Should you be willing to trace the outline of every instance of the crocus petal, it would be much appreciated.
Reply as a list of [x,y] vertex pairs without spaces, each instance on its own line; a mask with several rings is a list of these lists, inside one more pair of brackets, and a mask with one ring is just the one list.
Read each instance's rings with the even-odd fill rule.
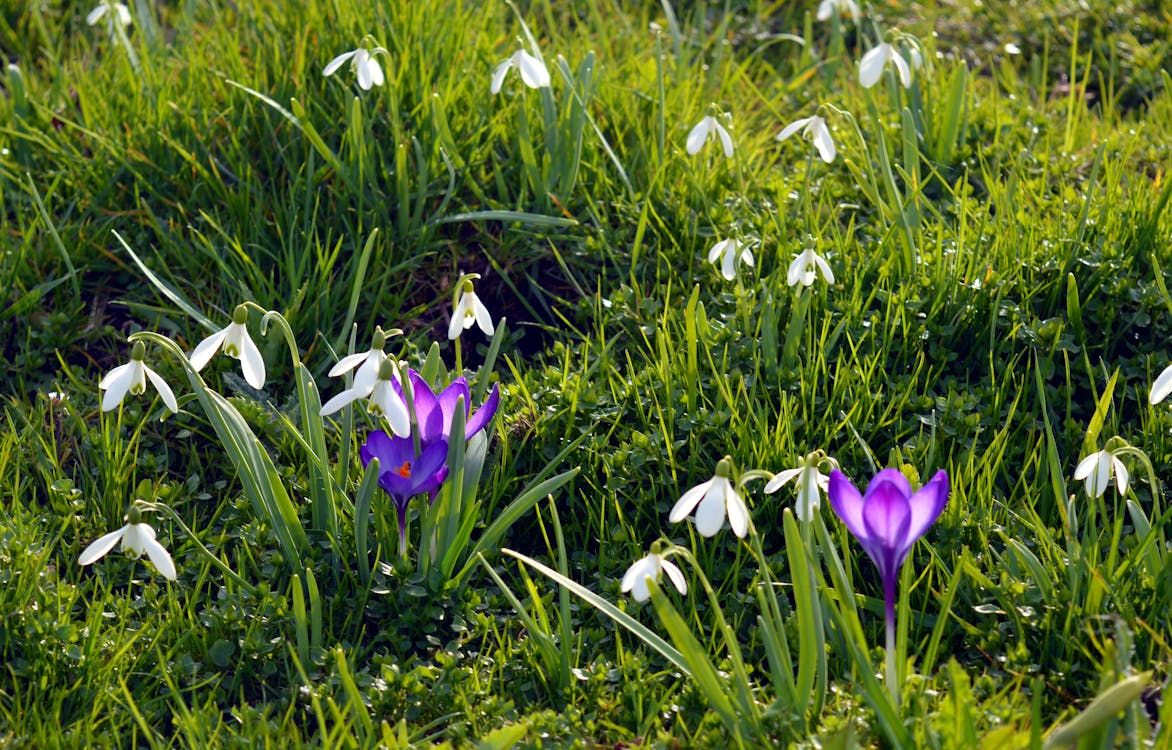
[[497,411],[499,403],[499,386],[494,384],[492,390],[483,405],[469,418],[465,427],[465,435],[466,439],[470,437],[486,427]]
[[99,382],[99,387],[105,389],[101,404],[101,411],[109,411],[116,407],[123,399],[130,388],[133,378],[130,363],[116,367],[111,371]]
[[[437,398],[429,384],[416,371],[410,370],[409,377],[413,394],[415,417],[419,426],[421,442],[430,443],[442,434],[446,435],[445,426],[445,414],[441,401]],[[397,392],[402,395],[400,388],[395,388]]]
[[715,482],[715,477],[707,481],[693,487],[686,492],[681,497],[673,507],[669,514],[669,522],[674,523],[678,523],[689,515]]
[[936,522],[947,503],[949,491],[949,480],[946,472],[942,470],[936,473],[931,480],[912,495],[909,501],[911,512],[911,518],[908,530],[908,546],[925,533],[930,526]]
[[158,391],[164,403],[171,412],[177,414],[179,410],[177,402],[172,390],[163,378],[150,368],[144,365],[144,369],[147,376]]
[[686,150],[691,155],[697,154],[703,146],[707,139],[711,130],[716,123],[712,116],[705,116],[690,132],[686,141]]
[[491,94],[498,94],[503,86],[503,82],[512,64],[511,58],[497,65],[493,72],[490,88]]
[[682,595],[687,595],[687,583],[680,569],[673,562],[660,558],[660,565],[679,593]]
[[795,121],[786,126],[776,137],[776,140],[783,141],[806,126],[814,117],[807,117]]
[[389,470],[393,467],[397,468],[397,464],[401,465],[401,456],[397,449],[397,444],[384,431],[376,430],[369,434],[365,443],[360,449],[360,455],[364,468],[373,460],[378,459],[380,472]]
[[775,475],[764,487],[765,492],[771,494],[777,491],[783,486],[797,477],[803,471],[802,467],[782,471]]
[[129,524],[117,530],[104,535],[89,545],[85,549],[78,558],[78,563],[83,566],[91,564],[106,555],[122,538],[129,528]]
[[360,51],[356,49],[341,54],[334,58],[327,64],[323,70],[323,75],[328,77],[332,75],[348,60],[355,56]]
[[204,369],[216,352],[219,351],[229,331],[228,327],[224,328],[203,339],[192,352],[189,357],[189,361],[193,368],[198,372]]
[[696,508],[695,521],[697,532],[706,537],[711,537],[718,533],[723,525],[726,514],[726,506],[725,489],[728,481],[721,482],[722,477],[715,477]]
[[145,552],[158,571],[166,578],[172,581],[177,581],[177,572],[175,566],[171,557],[167,550],[158,542],[153,537],[144,541]]
[[240,342],[241,350],[239,358],[245,380],[255,389],[263,389],[266,377],[266,372],[264,360],[258,347],[246,333],[242,337]]
[[862,541],[868,539],[868,534],[863,517],[864,500],[861,494],[851,481],[839,470],[834,470],[829,477],[828,495],[832,508],[855,537]]
[[824,122],[819,121],[816,128],[814,130],[812,139],[823,161],[827,163],[832,163],[836,155],[836,148],[831,136],[828,128]]
[[1153,384],[1151,390],[1149,397],[1150,403],[1153,405],[1160,403],[1172,392],[1172,364],[1162,371]]
[[[453,420],[459,399],[463,398],[463,412],[466,420],[470,410],[471,393],[465,378],[458,377],[449,384],[437,397],[438,405],[442,415],[440,431],[446,439],[450,434]],[[466,423],[465,430],[465,438],[470,437],[472,433],[468,431]]]
[[744,538],[748,529],[749,513],[746,505],[742,497],[725,478],[727,486],[726,493],[726,508],[730,525],[735,535],[739,538]]
[[883,43],[865,53],[859,63],[859,76],[860,84],[865,88],[869,88],[875,85],[880,79],[889,53],[890,45]]
[[714,118],[713,124],[717,134],[720,139],[726,158],[731,158],[734,153],[734,145],[730,135],[726,129],[718,122]]
[[549,87],[551,83],[549,72],[543,62],[534,56],[520,49],[514,58],[523,82],[531,88]]
[[867,541],[860,540],[864,548],[880,568],[883,577],[886,582],[894,577],[910,545],[908,535],[912,515],[908,495],[899,484],[886,478],[880,480],[878,476],[868,486],[863,509],[863,518],[867,534]]

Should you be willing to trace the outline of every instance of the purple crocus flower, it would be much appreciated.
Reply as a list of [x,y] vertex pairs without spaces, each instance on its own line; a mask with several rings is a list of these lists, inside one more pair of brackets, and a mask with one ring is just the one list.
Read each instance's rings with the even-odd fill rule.
[[894,674],[895,618],[895,599],[899,570],[914,544],[938,518],[946,504],[949,490],[948,476],[942,469],[926,484],[913,494],[908,479],[898,470],[889,468],[881,471],[871,480],[864,495],[837,469],[830,474],[828,494],[831,506],[879,569],[884,591],[887,636],[888,684],[893,696],[897,696]]
[[429,493],[432,500],[447,477],[449,470],[445,463],[449,446],[446,440],[438,440],[422,448],[420,454],[416,457],[413,438],[409,437],[390,436],[381,431],[373,431],[359,451],[365,468],[373,458],[379,460],[379,485],[390,495],[396,506],[400,539],[400,554],[406,554],[406,513],[410,499],[420,494]]
[[[458,399],[463,397],[465,422],[464,436],[466,440],[485,428],[494,416],[499,404],[499,386],[494,384],[493,389],[484,403],[475,413],[471,413],[471,392],[466,379],[462,376],[457,378],[442,391],[437,396],[427,382],[414,370],[410,370],[409,375],[414,397],[415,417],[419,427],[420,443],[427,447],[439,439],[447,443],[450,433]],[[396,386],[401,394],[401,386]]]

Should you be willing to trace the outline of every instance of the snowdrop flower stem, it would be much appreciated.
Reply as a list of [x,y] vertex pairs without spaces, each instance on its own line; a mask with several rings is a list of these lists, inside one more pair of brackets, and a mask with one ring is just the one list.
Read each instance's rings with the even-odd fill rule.
[[150,502],[138,499],[133,506],[144,512],[155,512],[169,517],[194,544],[199,552],[208,562],[221,571],[224,575],[250,594],[255,594],[255,587],[245,580],[203,545],[175,510],[165,503],[157,502]]
[[280,312],[267,310],[254,303],[247,304],[262,313],[260,328],[262,335],[267,335],[267,330],[270,323],[274,323],[283,334],[290,351],[291,359],[295,368],[300,367],[302,364],[295,336],[286,318]]

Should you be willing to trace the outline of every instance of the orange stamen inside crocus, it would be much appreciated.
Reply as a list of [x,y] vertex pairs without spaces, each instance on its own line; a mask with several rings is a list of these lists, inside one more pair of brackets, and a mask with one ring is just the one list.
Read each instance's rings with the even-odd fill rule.
[[404,478],[410,478],[411,474],[411,466],[410,462],[406,461],[396,470],[399,475]]

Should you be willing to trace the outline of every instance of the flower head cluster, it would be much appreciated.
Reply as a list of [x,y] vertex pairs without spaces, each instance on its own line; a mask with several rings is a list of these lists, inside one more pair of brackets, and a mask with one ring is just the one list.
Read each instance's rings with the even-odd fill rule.
[[452,317],[448,331],[449,340],[454,340],[474,325],[478,325],[484,334],[491,337],[496,331],[491,317],[486,307],[475,293],[472,280],[480,277],[476,274],[469,274],[462,279],[458,286]]
[[775,138],[779,141],[783,141],[800,130],[804,136],[814,144],[822,160],[827,163],[832,163],[836,155],[836,148],[825,120],[821,115],[815,115],[797,120],[786,126]]
[[551,79],[547,68],[542,60],[535,56],[530,54],[523,49],[519,49],[511,56],[497,65],[493,72],[490,87],[491,93],[495,95],[501,91],[506,76],[510,69],[516,68],[524,84],[530,88],[535,89],[551,86]]
[[812,521],[820,505],[820,494],[829,491],[829,477],[821,472],[820,467],[823,462],[834,464],[833,459],[829,459],[823,451],[816,451],[808,454],[801,466],[779,472],[765,485],[764,492],[772,494],[790,482],[794,482],[798,498],[795,508],[797,517],[803,521]]
[[949,491],[947,472],[941,470],[925,485],[913,493],[908,479],[897,469],[885,469],[874,475],[863,495],[841,471],[835,470],[829,476],[828,492],[831,506],[879,569],[883,583],[889,618],[893,618],[895,593],[899,570],[914,544],[937,519],[945,507]]
[[828,284],[833,284],[835,279],[832,271],[827,261],[814,251],[813,247],[807,247],[804,251],[796,256],[787,269],[787,283],[791,286],[801,285],[808,286],[813,284],[819,271]]
[[720,141],[726,158],[732,158],[734,151],[734,147],[732,139],[728,131],[718,120],[715,116],[710,115],[705,117],[691,129],[687,137],[686,144],[687,152],[691,155],[696,155],[710,138],[715,134]]
[[104,17],[106,21],[106,29],[112,36],[116,30],[116,25],[124,29],[132,24],[132,18],[128,6],[122,2],[112,2],[108,0],[104,0],[92,9],[86,18],[86,23],[90,26],[97,25]]
[[727,280],[735,280],[738,261],[752,267],[754,266],[754,258],[747,243],[742,243],[733,237],[717,243],[710,248],[708,255],[708,261],[713,264],[719,263],[722,276]]
[[364,90],[369,90],[374,86],[382,86],[385,81],[384,73],[375,56],[377,54],[386,54],[386,50],[381,47],[369,48],[363,46],[338,55],[329,62],[323,70],[323,75],[327,77],[332,76],[345,62],[350,61],[352,69],[355,73],[360,87]]
[[104,376],[99,383],[99,389],[105,391],[101,403],[101,411],[110,411],[120,404],[127,393],[138,396],[145,392],[148,378],[158,391],[168,409],[173,413],[178,413],[178,404],[170,387],[154,370],[145,365],[145,345],[140,341],[136,341],[132,347],[131,359],[129,363],[116,367]]
[[245,380],[255,389],[263,389],[266,376],[265,364],[259,349],[250,337],[245,324],[248,317],[248,311],[246,305],[240,305],[234,310],[232,321],[228,326],[209,336],[199,343],[188,358],[196,372],[203,370],[216,352],[222,350],[227,355],[240,361]]
[[410,416],[398,386],[399,375],[396,361],[388,357],[381,361],[377,376],[372,382],[367,376],[360,380],[356,377],[351,387],[337,394],[323,405],[320,410],[320,415],[324,417],[336,412],[352,402],[367,399],[369,414],[383,417],[396,435],[403,437],[409,436],[411,431]]
[[744,538],[748,532],[749,516],[746,504],[730,480],[732,469],[731,458],[726,457],[718,463],[715,474],[711,479],[687,490],[673,507],[669,515],[669,521],[676,524],[695,510],[695,522],[698,533],[705,537],[712,537],[723,527],[726,516],[733,531],[739,538]]
[[173,581],[177,580],[177,571],[170,555],[164,547],[157,541],[154,529],[142,521],[142,514],[137,506],[132,506],[125,517],[126,525],[101,537],[89,545],[78,558],[78,563],[83,566],[91,564],[103,557],[121,541],[121,551],[136,560],[145,554],[165,578]]
[[842,16],[849,13],[856,24],[858,23],[860,13],[858,4],[853,0],[822,0],[816,12],[816,18],[820,21],[825,21],[830,19],[836,14]]
[[687,594],[687,583],[679,567],[667,559],[667,555],[660,554],[654,545],[651,552],[631,565],[622,578],[620,587],[622,592],[631,593],[636,601],[646,601],[650,596],[648,581],[653,580],[658,582],[662,574],[666,574],[680,594]]
[[1116,487],[1121,496],[1126,494],[1130,477],[1126,466],[1119,457],[1119,451],[1127,445],[1119,438],[1112,438],[1104,449],[1090,454],[1079,463],[1074,472],[1074,479],[1085,481],[1085,489],[1088,495],[1096,498],[1102,496],[1110,485],[1112,476],[1114,475]]
[[859,76],[860,84],[865,88],[869,88],[875,85],[880,79],[889,62],[895,65],[902,85],[906,88],[911,86],[913,69],[920,66],[921,58],[918,51],[913,50],[910,64],[890,42],[883,42],[864,54],[859,63]]

